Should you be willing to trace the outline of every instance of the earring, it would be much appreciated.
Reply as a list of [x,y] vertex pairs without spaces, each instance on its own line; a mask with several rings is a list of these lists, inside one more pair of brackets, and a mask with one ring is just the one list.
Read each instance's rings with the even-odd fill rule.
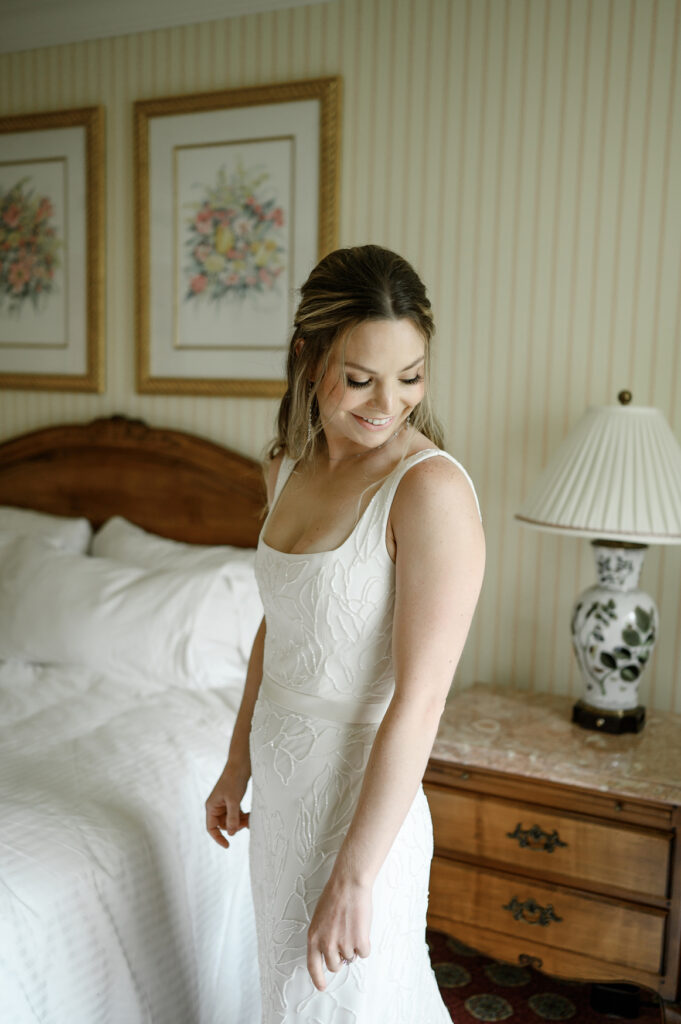
[[307,442],[308,446],[312,442],[313,434],[313,404],[314,398],[310,399],[311,394],[314,386],[314,381],[308,381],[308,411],[307,434]]

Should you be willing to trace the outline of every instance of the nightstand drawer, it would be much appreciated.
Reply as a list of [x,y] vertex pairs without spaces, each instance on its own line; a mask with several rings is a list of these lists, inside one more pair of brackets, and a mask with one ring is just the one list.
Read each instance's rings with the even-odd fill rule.
[[536,876],[545,872],[587,883],[627,890],[638,897],[647,896],[666,898],[668,891],[671,842],[665,832],[574,817],[559,812],[428,785],[426,791],[432,814],[436,849],[442,852],[462,853],[519,868]]
[[430,885],[430,903],[446,909],[447,919],[480,925],[487,930],[512,937],[521,953],[524,940],[577,954],[587,953],[591,957],[627,968],[656,974],[660,969],[663,951],[666,917],[664,911],[584,895],[561,887],[548,885],[435,857],[432,867]]

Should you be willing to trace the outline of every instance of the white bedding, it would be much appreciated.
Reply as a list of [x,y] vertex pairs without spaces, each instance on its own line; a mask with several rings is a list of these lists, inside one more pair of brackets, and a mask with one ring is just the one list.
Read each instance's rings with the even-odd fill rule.
[[34,665],[11,660],[0,664],[0,1021],[7,1024],[256,1024],[260,1020],[255,943],[247,860],[248,832],[240,833],[225,852],[209,839],[204,829],[203,803],[223,764],[240,694],[234,686],[195,690],[149,683],[149,679],[80,667]]

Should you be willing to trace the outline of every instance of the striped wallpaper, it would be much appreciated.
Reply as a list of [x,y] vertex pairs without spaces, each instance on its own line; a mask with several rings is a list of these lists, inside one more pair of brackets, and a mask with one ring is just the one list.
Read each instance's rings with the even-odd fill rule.
[[[681,0],[332,0],[312,6],[0,56],[0,113],[18,113],[102,103],[107,118],[107,392],[102,396],[0,391],[0,438],[51,423],[120,411],[202,434],[256,456],[270,434],[275,408],[273,400],[140,396],[134,392],[133,312],[132,105],[134,99],[335,74],[344,76],[340,244],[375,241],[401,251],[416,265],[429,287],[438,323],[435,394],[450,449],[468,467],[478,486],[488,533],[488,570],[480,606],[457,676],[457,687],[481,680],[578,696],[582,688],[567,639],[570,608],[577,593],[594,580],[589,543],[526,531],[511,518],[543,464],[589,403],[612,403],[621,387],[631,388],[635,403],[659,406],[681,439]],[[651,548],[641,581],[661,608],[661,637],[640,691],[645,704],[681,712],[681,551]]]

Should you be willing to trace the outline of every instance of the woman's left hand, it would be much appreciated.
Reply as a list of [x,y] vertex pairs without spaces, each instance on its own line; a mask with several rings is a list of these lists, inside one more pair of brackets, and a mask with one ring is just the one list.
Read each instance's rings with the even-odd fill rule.
[[348,961],[352,961],[356,956],[367,957],[371,951],[369,938],[372,912],[372,894],[371,887],[352,881],[332,876],[322,892],[308,930],[307,955],[308,970],[316,988],[322,992],[325,988],[324,965],[335,974]]

